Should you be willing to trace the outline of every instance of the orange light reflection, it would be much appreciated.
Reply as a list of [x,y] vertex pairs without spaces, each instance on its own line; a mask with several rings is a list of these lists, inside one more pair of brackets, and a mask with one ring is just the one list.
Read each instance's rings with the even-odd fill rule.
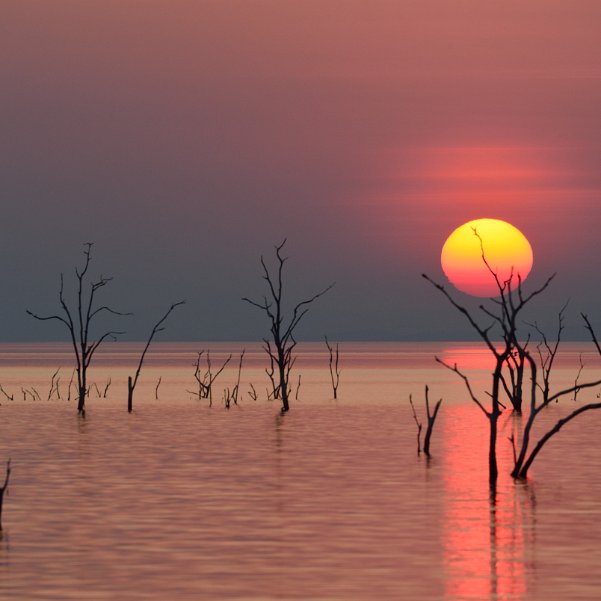
[[499,599],[517,601],[524,601],[527,590],[526,570],[530,524],[532,517],[532,503],[513,482],[508,475],[511,462],[511,452],[504,429],[511,428],[514,417],[508,414],[501,419],[498,443],[500,478],[495,495],[491,494],[488,485],[488,465],[487,461],[488,425],[485,417],[474,406],[462,405],[446,408],[449,413],[443,439],[444,450],[441,454],[444,462],[446,497],[448,501],[443,520],[443,534],[445,574],[445,599],[455,600],[495,601]]

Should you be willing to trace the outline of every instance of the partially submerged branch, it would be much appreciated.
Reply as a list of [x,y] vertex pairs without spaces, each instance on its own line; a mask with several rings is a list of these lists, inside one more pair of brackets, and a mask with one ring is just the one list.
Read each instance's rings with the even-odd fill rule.
[[60,367],[51,375],[51,382],[50,387],[47,398],[48,402],[52,398],[55,392],[56,392],[58,400],[60,398],[60,393],[59,386],[60,378],[57,377],[60,371]]
[[226,359],[219,369],[214,373],[212,370],[212,363],[209,350],[206,354],[206,371],[202,375],[200,366],[202,357],[204,354],[204,350],[199,351],[197,354],[197,358],[194,366],[195,368],[194,377],[197,383],[198,388],[197,392],[187,391],[196,396],[199,400],[205,398],[209,398],[209,407],[212,407],[213,393],[213,385],[218,376],[221,374],[232,358],[231,353]]
[[133,409],[133,394],[138,381],[146,354],[156,334],[164,330],[163,324],[167,319],[174,309],[186,303],[184,299],[171,305],[167,311],[154,326],[150,334],[139,361],[134,377],[128,376],[128,412],[131,413]]
[[601,347],[596,335],[591,324],[587,315],[581,312],[581,316],[584,320],[586,329],[588,330],[591,336],[593,342],[600,356],[601,354]]
[[334,346],[329,343],[327,336],[324,336],[326,346],[329,353],[329,369],[334,399],[337,399],[337,393],[339,385],[340,374],[341,372],[339,368],[339,345],[337,342]]
[[6,468],[5,479],[3,484],[0,488],[0,531],[2,531],[2,514],[4,495],[7,492],[8,488],[11,471],[11,462],[10,457],[7,462]]
[[[426,430],[423,449],[424,453],[427,457],[430,457],[430,446],[431,438],[435,422],[442,402],[442,398],[438,400],[432,412],[430,408],[429,395],[429,388],[426,384],[425,389],[426,424]],[[421,450],[421,442],[422,422],[418,419],[412,397],[410,394],[409,401],[412,409],[413,417],[418,429],[417,436],[417,453],[420,454]]]
[[236,383],[232,389],[226,388],[224,391],[224,400],[225,408],[229,409],[232,403],[236,405],[238,404],[241,376],[243,361],[245,353],[245,349],[244,348],[240,356],[237,375],[237,379]]
[[421,453],[421,435],[423,426],[420,420],[418,419],[415,407],[412,398],[412,393],[409,396],[409,401],[412,411],[412,415],[417,427],[417,455],[419,456]]
[[0,391],[7,399],[8,400],[13,401],[14,399],[14,394],[9,395],[4,389],[0,383]]

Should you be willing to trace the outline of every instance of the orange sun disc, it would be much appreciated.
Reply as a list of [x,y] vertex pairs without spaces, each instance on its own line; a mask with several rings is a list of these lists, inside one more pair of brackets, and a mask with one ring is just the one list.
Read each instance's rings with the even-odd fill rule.
[[532,267],[533,261],[532,247],[526,237],[515,227],[504,221],[496,219],[482,218],[465,223],[453,231],[447,239],[442,249],[441,256],[442,269],[449,280],[456,288],[470,295],[481,297],[492,297],[499,296],[499,290],[494,278],[483,260],[482,251],[490,267],[497,275],[501,283],[513,275],[512,288],[517,288],[519,275],[524,282]]

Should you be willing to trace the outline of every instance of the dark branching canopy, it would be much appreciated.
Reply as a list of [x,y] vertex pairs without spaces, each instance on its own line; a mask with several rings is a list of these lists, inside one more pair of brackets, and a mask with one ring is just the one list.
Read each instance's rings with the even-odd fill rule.
[[116,310],[106,305],[97,305],[97,295],[113,278],[101,276],[97,279],[90,281],[89,274],[93,243],[84,243],[84,262],[82,268],[75,268],[76,287],[75,298],[70,304],[66,299],[64,281],[64,274],[60,275],[59,301],[60,309],[59,313],[43,316],[28,310],[28,314],[40,321],[58,321],[64,325],[69,333],[75,358],[79,392],[78,412],[84,414],[85,398],[88,392],[87,383],[87,371],[94,355],[101,344],[108,339],[115,340],[117,336],[125,332],[118,330],[108,330],[96,337],[91,333],[91,328],[97,317],[103,314],[111,314],[117,316],[126,316],[131,314]]
[[307,313],[310,305],[333,287],[333,283],[310,297],[295,304],[289,313],[285,315],[284,302],[284,267],[289,257],[282,256],[286,240],[275,246],[276,262],[276,267],[274,271],[270,271],[262,255],[260,259],[263,272],[262,276],[267,286],[267,292],[261,300],[255,300],[245,297],[242,300],[256,307],[265,313],[268,318],[270,326],[270,338],[264,338],[264,349],[277,367],[279,384],[277,384],[274,396],[281,398],[283,404],[282,411],[289,411],[289,395],[290,391],[289,382],[290,371],[294,363],[293,351],[297,343],[294,337],[294,333],[299,324]]

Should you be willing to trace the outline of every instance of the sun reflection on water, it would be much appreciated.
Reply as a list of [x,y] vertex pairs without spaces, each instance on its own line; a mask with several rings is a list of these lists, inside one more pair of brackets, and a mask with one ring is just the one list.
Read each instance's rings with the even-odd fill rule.
[[[446,506],[444,513],[443,541],[446,573],[445,600],[502,600],[521,601],[527,598],[527,550],[530,546],[534,508],[534,499],[528,486],[514,483],[507,475],[511,459],[509,445],[498,444],[501,476],[496,490],[489,490],[487,456],[482,451],[486,446],[486,418],[470,406],[458,406],[450,409],[453,413],[452,422],[461,426],[445,428],[443,436],[445,472]],[[500,438],[504,436],[503,427],[510,427],[509,420],[514,419],[509,413],[501,429]]]

